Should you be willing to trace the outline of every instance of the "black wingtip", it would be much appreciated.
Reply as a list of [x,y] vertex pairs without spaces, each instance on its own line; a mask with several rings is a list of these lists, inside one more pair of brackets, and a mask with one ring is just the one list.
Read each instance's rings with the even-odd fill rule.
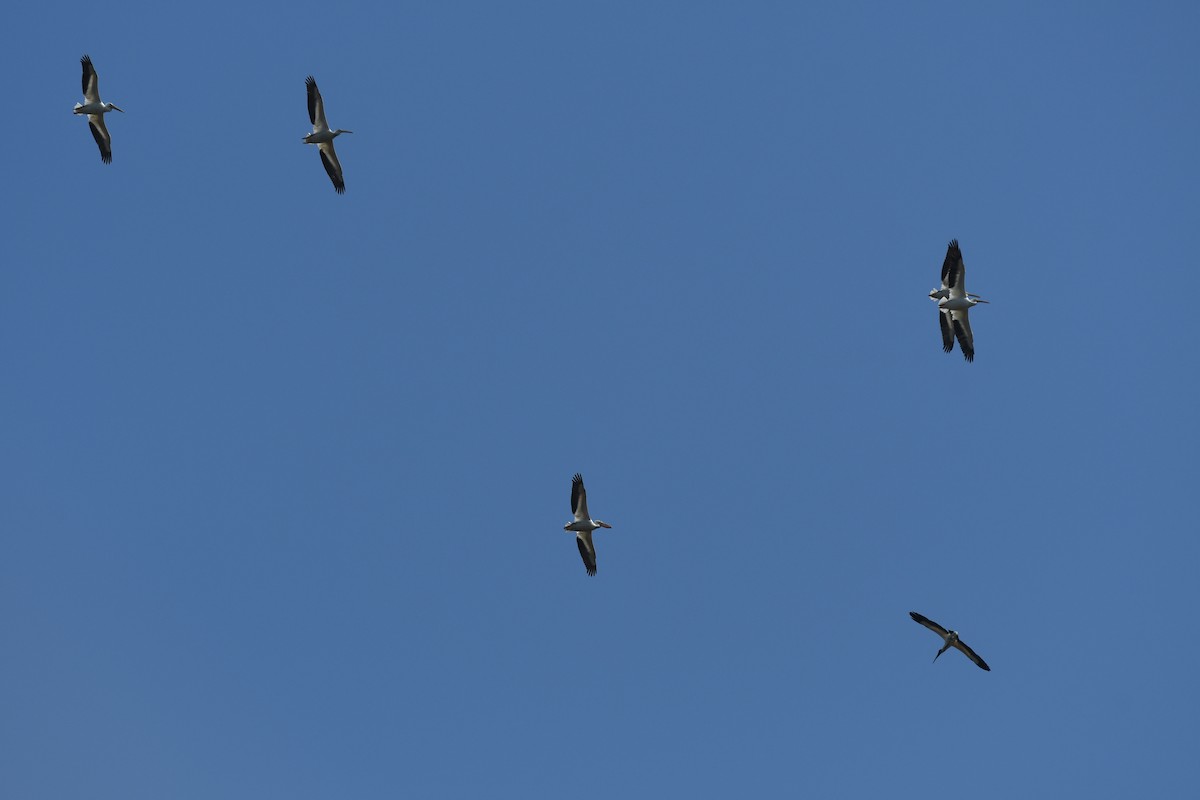
[[80,63],[84,65],[91,65],[91,60],[89,54],[85,54],[80,58]]
[[576,472],[572,479],[572,483],[575,484],[581,483],[583,480],[581,473]]
[[965,329],[959,320],[955,319],[953,325],[955,336],[959,344],[965,359],[969,362],[973,362],[975,353],[973,348],[973,344],[967,338]]
[[312,87],[316,85],[315,77],[308,75],[305,80],[306,86]]
[[596,560],[594,556],[594,549],[590,551],[582,538],[577,535],[576,543],[587,573],[590,576],[594,576],[597,571]]
[[101,133],[98,127],[89,119],[89,128],[99,149],[99,153],[103,162],[107,164],[111,162],[111,151],[105,138]]

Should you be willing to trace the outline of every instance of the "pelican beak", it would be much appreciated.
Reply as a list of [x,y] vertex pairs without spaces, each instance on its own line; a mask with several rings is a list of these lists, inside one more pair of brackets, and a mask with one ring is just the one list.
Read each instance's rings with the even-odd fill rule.
[[985,300],[980,298],[976,298],[976,303],[990,304],[990,301]]
[[598,524],[602,527],[607,529],[611,529],[612,526],[606,523],[602,522],[598,522]]
[[112,108],[114,110],[116,110],[122,113],[126,113],[122,109],[114,105],[113,103]]

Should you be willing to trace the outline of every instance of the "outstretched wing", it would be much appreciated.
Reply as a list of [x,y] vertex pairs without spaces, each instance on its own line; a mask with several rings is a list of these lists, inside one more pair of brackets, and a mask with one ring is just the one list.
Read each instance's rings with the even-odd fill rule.
[[328,129],[323,108],[323,101],[315,80],[311,75],[306,78],[307,96],[307,102],[310,119],[315,131],[326,130]]
[[948,631],[937,623],[916,612],[910,612],[910,617],[915,621],[933,631],[943,638],[948,634]]
[[975,353],[973,343],[973,336],[969,321],[967,309],[951,311],[953,329],[965,359],[969,362],[973,362]]
[[98,89],[98,77],[91,60],[89,56],[85,54],[81,57],[82,73],[82,89],[86,104],[100,103],[100,97]]
[[318,145],[321,159],[326,171],[330,178],[337,193],[343,194],[345,190],[341,166],[336,155],[332,142],[326,142]]
[[93,115],[88,115],[89,126],[100,151],[101,157],[104,163],[111,163],[112,158],[111,149],[111,138],[107,130],[102,113]]
[[968,646],[960,640],[956,640],[953,645],[963,653],[980,668],[986,671],[990,671],[990,668],[985,661],[981,658]]
[[964,296],[964,279],[965,267],[961,251],[957,240],[950,240],[942,269],[942,279],[943,287],[949,289],[951,298]]
[[938,310],[939,322],[942,338],[944,352],[948,353],[952,351],[954,342],[954,335],[949,312],[944,310]]
[[584,487],[583,479],[580,473],[576,473],[573,477],[571,499],[572,512],[576,521],[590,520],[590,516],[587,507],[586,491]]
[[588,575],[592,576],[596,575],[597,570],[596,561],[596,553],[590,532],[577,532],[577,545]]

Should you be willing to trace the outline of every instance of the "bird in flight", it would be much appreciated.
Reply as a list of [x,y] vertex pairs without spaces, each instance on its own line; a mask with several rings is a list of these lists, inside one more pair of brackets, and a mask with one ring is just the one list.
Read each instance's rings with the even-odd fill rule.
[[337,193],[343,194],[345,190],[342,168],[335,152],[333,141],[338,135],[353,131],[339,129],[331,131],[326,120],[323,104],[323,100],[315,80],[311,75],[306,78],[308,112],[314,129],[302,139],[305,143],[318,145],[321,159]]
[[965,270],[963,258],[957,240],[950,240],[941,273],[942,281],[941,288],[929,291],[929,297],[938,303],[939,319],[944,352],[952,352],[956,337],[966,361],[973,362],[975,352],[972,333],[967,311],[978,303],[989,303],[978,295],[966,292],[964,284]]
[[951,647],[958,649],[980,668],[990,672],[990,668],[985,661],[976,654],[971,648],[961,641],[956,631],[946,629],[937,623],[916,612],[910,612],[911,618],[915,621],[936,633],[944,640],[944,645],[935,656],[934,661],[943,653]]
[[592,534],[597,528],[612,528],[606,522],[591,519],[588,511],[586,492],[581,474],[577,473],[572,478],[571,504],[574,520],[564,526],[564,530],[575,532],[578,548],[588,575],[593,576],[597,573],[596,554]]
[[82,86],[85,103],[76,103],[73,110],[76,115],[84,114],[88,116],[89,126],[100,151],[102,161],[107,164],[112,162],[111,139],[104,120],[104,114],[114,110],[124,113],[123,110],[110,103],[101,102],[98,87],[98,76],[89,56],[85,54],[81,57],[82,73]]

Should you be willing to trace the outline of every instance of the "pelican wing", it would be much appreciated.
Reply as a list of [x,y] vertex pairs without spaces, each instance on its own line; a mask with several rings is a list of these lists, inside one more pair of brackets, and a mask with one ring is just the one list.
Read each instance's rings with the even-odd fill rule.
[[963,653],[980,668],[986,671],[990,671],[990,668],[985,661],[981,658],[967,645],[960,640],[956,640],[953,646]]
[[586,491],[581,473],[576,473],[573,477],[571,499],[572,512],[576,521],[590,520],[590,516],[587,507]]
[[328,125],[325,116],[322,97],[313,76],[308,76],[306,80],[308,109],[311,123],[315,132],[328,130]]
[[346,191],[342,175],[342,169],[335,152],[332,142],[326,142],[318,145],[321,159],[326,171],[330,178],[337,193],[342,194]]
[[107,130],[103,116],[99,114],[88,115],[89,125],[95,140],[99,148],[103,163],[111,163],[112,158],[111,149],[111,137]]
[[944,638],[948,635],[948,631],[937,623],[916,612],[910,612],[910,617],[915,621],[921,624]]
[[596,558],[596,552],[593,544],[591,532],[577,532],[577,545],[588,575],[593,576],[597,573]]
[[91,60],[89,56],[85,54],[81,57],[82,73],[82,90],[87,104],[96,103],[100,103],[100,97],[98,89],[98,77]]
[[964,281],[965,275],[965,267],[961,251],[957,240],[951,240],[948,246],[947,252],[942,269],[942,287],[950,289],[949,298],[965,297]]
[[944,352],[948,353],[952,351],[954,342],[954,333],[949,312],[944,310],[939,310],[939,322],[942,338]]
[[950,312],[955,335],[965,358],[969,362],[973,362],[975,353],[973,343],[973,336],[969,321],[967,308]]

